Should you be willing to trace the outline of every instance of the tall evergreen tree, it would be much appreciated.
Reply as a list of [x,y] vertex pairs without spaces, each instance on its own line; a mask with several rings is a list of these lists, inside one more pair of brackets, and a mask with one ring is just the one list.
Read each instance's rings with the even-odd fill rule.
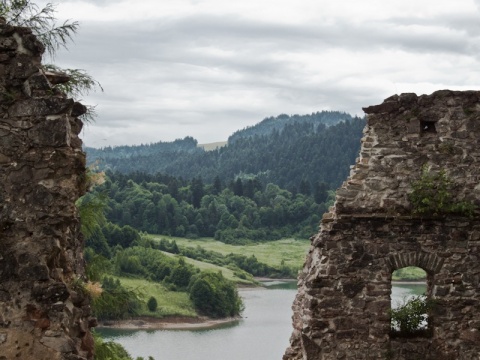
[[192,199],[192,204],[195,208],[199,208],[201,203],[202,198],[204,194],[204,187],[203,182],[201,178],[194,178],[192,181],[191,187]]

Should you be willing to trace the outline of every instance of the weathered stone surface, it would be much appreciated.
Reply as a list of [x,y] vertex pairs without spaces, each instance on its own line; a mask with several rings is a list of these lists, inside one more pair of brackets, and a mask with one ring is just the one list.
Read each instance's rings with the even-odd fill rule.
[[[83,293],[74,291],[76,281],[84,279],[83,244],[75,202],[84,193],[85,156],[81,149],[82,143],[78,136],[83,124],[76,116],[82,112],[83,106],[55,90],[49,80],[61,81],[62,76],[58,74],[54,77],[44,74],[40,62],[43,46],[31,33],[29,29],[7,26],[0,20],[0,89],[3,95],[0,99],[0,327],[0,359],[51,360],[93,360],[93,340],[89,328],[96,324],[90,313],[89,300]],[[72,293],[75,299],[72,303]]]
[[14,117],[39,116],[53,115],[65,113],[70,110],[74,103],[72,99],[51,97],[47,98],[39,98],[41,99],[32,98],[25,100],[21,101],[17,101],[14,105],[10,107],[9,112],[9,116]]
[[[299,290],[293,305],[293,331],[290,345],[283,360],[383,359],[402,360],[424,359],[439,360],[449,359],[462,360],[480,359],[480,213],[480,92],[442,90],[429,95],[402,94],[390,97],[382,104],[365,108],[368,117],[360,154],[349,178],[337,192],[335,205],[323,217],[320,232],[312,238],[312,245],[299,278]],[[435,299],[435,307],[429,315],[431,337],[398,338],[390,336],[390,314],[391,275],[394,270],[408,266],[422,267],[428,274],[427,294]],[[453,182],[452,195],[455,199],[472,201],[477,207],[475,216],[422,217],[414,214],[408,198],[413,182],[418,179],[425,164],[435,171],[444,170]]]

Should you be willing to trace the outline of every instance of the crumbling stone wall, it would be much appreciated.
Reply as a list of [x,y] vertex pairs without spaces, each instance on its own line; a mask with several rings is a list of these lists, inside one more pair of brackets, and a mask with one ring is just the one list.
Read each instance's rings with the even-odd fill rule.
[[85,112],[84,106],[69,99],[55,89],[53,85],[67,80],[63,75],[43,72],[41,65],[41,56],[44,49],[29,29],[9,26],[0,18],[0,277],[0,359],[76,360],[93,358],[93,340],[88,328],[96,321],[90,317],[90,308],[88,299],[79,286],[84,275],[84,265],[82,255],[83,244],[75,202],[84,192],[85,157],[78,136],[83,124],[77,117]]
[[[480,92],[474,91],[461,92],[444,90],[428,95],[403,94],[390,97],[381,104],[363,109],[368,116],[359,158],[353,167],[349,178],[337,192],[335,205],[323,218],[319,234],[314,237],[304,268],[299,277],[299,291],[293,306],[293,331],[290,348],[285,353],[284,360],[305,359],[434,359],[468,360],[480,359],[480,224],[478,208],[480,203]],[[428,295],[437,303],[429,315],[431,337],[395,338],[390,336],[390,304],[392,271],[406,266],[419,266],[428,272]],[[412,183],[419,178],[424,163],[434,171],[444,170],[453,182],[452,196],[457,200],[472,202],[478,207],[474,217],[448,215],[422,216],[414,214],[408,195],[412,190]]]

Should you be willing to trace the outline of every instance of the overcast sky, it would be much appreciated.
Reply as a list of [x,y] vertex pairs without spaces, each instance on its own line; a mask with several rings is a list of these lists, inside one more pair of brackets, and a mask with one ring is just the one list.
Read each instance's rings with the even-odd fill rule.
[[101,147],[111,145],[150,143],[192,136],[202,143],[223,141],[236,130],[258,123],[264,118],[281,114],[305,114],[323,110],[339,110],[363,116],[362,107],[380,103],[388,96],[401,92],[430,93],[439,89],[480,89],[480,0],[241,0],[237,1],[217,0],[95,0],[81,1],[65,0],[57,3],[57,18],[79,20],[81,27],[69,51],[60,51],[54,61],[60,66],[85,69],[101,83],[105,92],[87,95],[82,102],[97,105],[98,118],[95,123],[86,127],[82,137],[87,146]]

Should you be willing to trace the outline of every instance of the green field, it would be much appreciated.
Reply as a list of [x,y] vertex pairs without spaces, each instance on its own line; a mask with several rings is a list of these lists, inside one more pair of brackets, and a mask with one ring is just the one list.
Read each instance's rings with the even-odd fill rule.
[[[159,318],[169,316],[189,316],[194,317],[198,316],[195,311],[193,304],[186,292],[178,292],[170,291],[161,284],[142,279],[121,277],[117,277],[125,288],[139,291],[142,295],[144,303],[139,312],[139,316],[150,316]],[[158,305],[156,312],[150,312],[147,308],[146,304],[151,295],[156,298]]]
[[255,255],[258,261],[274,267],[280,267],[283,261],[285,265],[300,270],[304,264],[305,257],[310,245],[310,240],[304,240],[286,239],[275,241],[265,242],[247,245],[231,245],[220,242],[210,238],[202,238],[193,240],[189,239],[164,236],[158,235],[154,235],[154,239],[159,240],[163,238],[169,240],[175,240],[178,246],[183,247],[195,247],[199,246],[207,250],[214,251],[226,255],[233,253],[248,256]]
[[[257,285],[256,281],[251,277],[246,279],[242,279],[235,275],[234,271],[230,269],[212,264],[184,257],[186,263],[188,263],[198,268],[203,271],[205,270],[217,272],[221,272],[224,277],[238,284],[249,285]],[[172,254],[167,252],[163,252],[166,256],[176,257],[179,255]]]

